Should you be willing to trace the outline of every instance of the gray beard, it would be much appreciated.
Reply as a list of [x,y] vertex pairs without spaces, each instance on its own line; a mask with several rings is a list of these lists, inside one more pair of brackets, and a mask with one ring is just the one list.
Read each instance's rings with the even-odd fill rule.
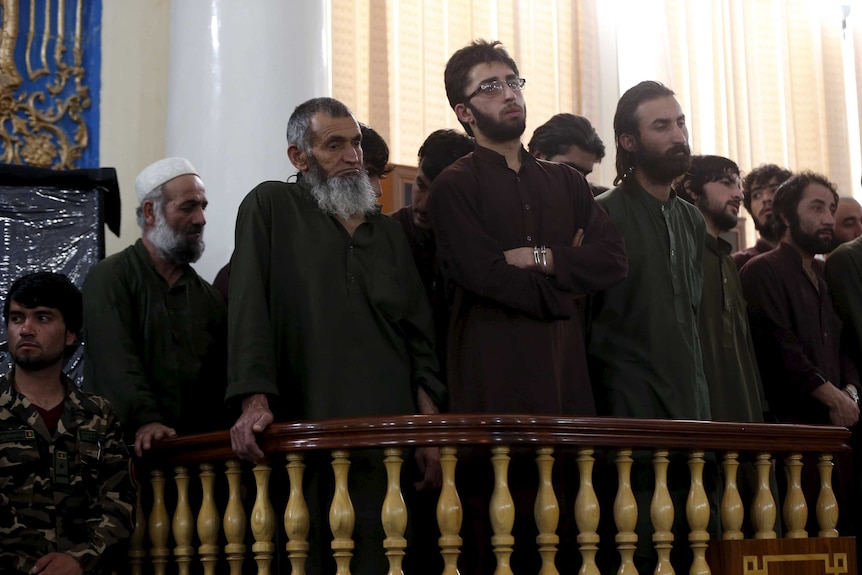
[[155,225],[146,232],[146,237],[163,258],[178,265],[184,265],[196,262],[201,256],[205,248],[205,244],[202,238],[198,240],[190,240],[183,234],[171,228],[165,219],[161,206],[154,210],[155,216]]
[[346,219],[354,216],[367,214],[375,210],[377,200],[367,174],[363,172],[342,176],[324,177],[318,165],[313,165],[303,177],[311,186],[311,193],[322,211]]

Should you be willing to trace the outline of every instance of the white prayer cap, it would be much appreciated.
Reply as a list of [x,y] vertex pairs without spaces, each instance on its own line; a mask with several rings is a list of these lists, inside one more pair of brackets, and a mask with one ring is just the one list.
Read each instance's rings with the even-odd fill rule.
[[170,157],[158,161],[150,165],[140,172],[136,178],[135,183],[137,195],[139,203],[143,201],[147,194],[169,181],[177,177],[184,175],[198,175],[195,169],[189,161],[181,157]]

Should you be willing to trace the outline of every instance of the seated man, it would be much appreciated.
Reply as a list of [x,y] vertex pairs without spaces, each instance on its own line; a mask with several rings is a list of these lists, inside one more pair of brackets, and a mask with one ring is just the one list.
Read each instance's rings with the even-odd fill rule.
[[118,421],[106,400],[80,391],[61,370],[66,356],[74,348],[82,322],[81,293],[64,275],[42,272],[26,275],[12,284],[3,309],[13,370],[0,378],[0,556],[0,573],[80,574],[108,572],[117,566],[116,552],[131,533],[135,491],[129,475],[129,457]]

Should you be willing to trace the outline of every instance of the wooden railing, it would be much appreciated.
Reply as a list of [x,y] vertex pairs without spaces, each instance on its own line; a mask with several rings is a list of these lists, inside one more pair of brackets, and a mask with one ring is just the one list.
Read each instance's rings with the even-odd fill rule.
[[[838,503],[832,489],[833,455],[848,452],[849,431],[835,427],[604,418],[563,418],[536,416],[438,415],[273,424],[258,440],[268,460],[252,465],[235,460],[226,431],[160,441],[138,465],[139,499],[130,557],[133,572],[171,572],[188,573],[192,562],[202,563],[205,574],[213,574],[217,564],[228,564],[233,575],[256,563],[257,573],[269,574],[278,530],[294,575],[304,573],[308,552],[309,511],[302,489],[307,452],[330,451],[335,488],[328,516],[333,536],[330,547],[340,575],[349,573],[354,517],[347,481],[351,450],[383,448],[388,482],[381,518],[387,537],[379,544],[386,549],[391,574],[401,574],[408,514],[399,480],[405,447],[439,446],[443,477],[437,510],[444,575],[455,575],[461,544],[462,509],[455,477],[459,446],[489,445],[494,473],[494,487],[489,511],[494,531],[493,542],[498,574],[512,573],[508,566],[515,518],[507,482],[510,448],[535,449],[538,480],[534,520],[539,534],[535,543],[542,558],[542,575],[556,574],[559,506],[551,477],[556,449],[575,452],[578,481],[574,510],[582,575],[597,575],[596,551],[611,548],[618,554],[619,574],[637,573],[633,560],[638,513],[651,517],[658,573],[670,573],[671,546],[689,544],[693,560],[686,570],[693,575],[707,574],[721,558],[715,549],[708,554],[710,505],[703,483],[704,460],[714,455],[721,464],[724,488],[720,503],[721,537],[725,542],[744,541],[743,524],[747,517],[753,530],[753,540],[775,540],[780,502],[785,544],[808,539],[805,527],[810,508],[817,514],[819,540],[837,540]],[[633,453],[649,452],[656,485],[649,509],[637,509],[630,479]],[[674,510],[667,488],[669,454],[680,452],[687,458],[690,480],[686,508]],[[613,501],[600,501],[593,483],[596,452],[605,452],[615,468],[618,484]],[[803,459],[803,455],[817,455],[820,484],[816,502],[806,501],[802,491]],[[743,502],[736,475],[741,456],[755,461],[757,478],[752,501]],[[777,501],[769,480],[776,461],[784,464],[788,484],[783,502]],[[600,510],[613,508],[615,537],[600,541]],[[687,517],[688,539],[675,541],[670,529],[675,512]],[[848,571],[832,568],[831,573],[855,573],[856,559],[852,541],[841,548]],[[269,497],[271,485],[286,490],[290,490],[284,509],[274,509]],[[252,467],[253,481],[242,482],[243,466]],[[254,543],[246,546],[246,526],[251,527]],[[725,552],[723,572],[743,573],[729,568]],[[196,495],[190,498],[190,485],[194,485]],[[750,573],[769,573],[767,568]]]

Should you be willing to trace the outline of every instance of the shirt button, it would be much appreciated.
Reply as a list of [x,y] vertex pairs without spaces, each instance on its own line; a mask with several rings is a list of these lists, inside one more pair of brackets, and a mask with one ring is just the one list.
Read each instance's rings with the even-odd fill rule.
[[355,284],[356,282],[356,278],[355,276],[351,276],[350,278],[350,282]]
[[525,206],[525,210],[529,211],[531,209],[529,204],[526,204]]
[[526,239],[528,242],[532,241],[532,238],[529,234],[526,238]]

